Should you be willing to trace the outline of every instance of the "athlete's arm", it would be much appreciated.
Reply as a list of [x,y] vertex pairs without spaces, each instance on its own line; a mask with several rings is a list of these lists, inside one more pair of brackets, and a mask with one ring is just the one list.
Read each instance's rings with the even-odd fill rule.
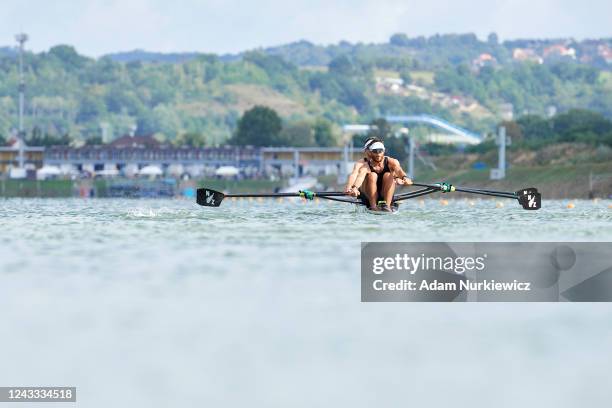
[[364,164],[360,162],[356,162],[351,173],[348,178],[345,188],[345,192],[348,193],[354,194],[354,190],[355,190],[354,186],[359,186],[354,183],[356,183],[361,169],[363,165]]
[[402,185],[411,185],[412,181],[401,167],[399,160],[390,158],[389,161],[389,168],[393,175],[396,180],[397,184]]
[[358,175],[353,185],[357,188],[357,190],[361,187],[369,171],[368,167],[362,164],[362,165],[358,172]]

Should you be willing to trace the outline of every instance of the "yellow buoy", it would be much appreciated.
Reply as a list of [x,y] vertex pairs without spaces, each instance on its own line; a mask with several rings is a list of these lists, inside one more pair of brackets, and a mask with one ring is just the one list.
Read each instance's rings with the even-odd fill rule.
[[567,208],[570,209],[571,209],[575,208],[575,204],[571,202],[567,204]]
[[502,208],[504,207],[504,203],[502,202],[498,202],[500,201],[496,202],[496,208]]
[[426,205],[425,204],[425,200],[424,199],[420,199],[419,201],[419,205],[422,206]]
[[612,209],[612,204],[609,204],[608,207],[610,209]]
[[449,202],[449,201],[445,199],[441,199],[440,202],[440,204],[444,206],[448,206]]

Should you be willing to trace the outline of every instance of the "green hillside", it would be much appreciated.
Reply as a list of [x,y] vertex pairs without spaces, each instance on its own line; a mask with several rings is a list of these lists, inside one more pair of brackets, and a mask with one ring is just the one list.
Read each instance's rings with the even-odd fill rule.
[[[201,145],[219,145],[231,138],[241,114],[256,105],[268,106],[278,112],[286,125],[324,120],[334,124],[365,122],[390,114],[433,114],[478,132],[490,132],[505,115],[510,103],[516,116],[527,113],[545,116],[552,109],[561,112],[574,108],[584,108],[612,117],[611,75],[598,59],[588,65],[568,58],[551,59],[544,64],[512,61],[511,49],[523,43],[499,44],[495,37],[482,42],[472,35],[445,36],[411,39],[398,34],[384,44],[340,44],[323,47],[304,42],[232,56],[128,53],[93,59],[80,55],[71,46],[61,45],[39,54],[26,53],[26,125],[29,139],[47,144],[79,141],[97,143],[104,136],[107,141],[127,133],[152,134],[169,141],[192,140]],[[0,56],[0,138],[6,139],[17,123],[18,67],[14,52],[7,48]],[[472,60],[482,53],[490,53],[495,63],[475,66]],[[587,57],[589,43],[571,45]],[[540,53],[552,40],[533,47]],[[402,85],[390,85],[389,80],[403,80]]]

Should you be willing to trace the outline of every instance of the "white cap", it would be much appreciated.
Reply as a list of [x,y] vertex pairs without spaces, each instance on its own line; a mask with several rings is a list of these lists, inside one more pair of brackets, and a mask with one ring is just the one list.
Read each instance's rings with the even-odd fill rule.
[[385,149],[384,144],[381,142],[375,142],[368,146],[367,149],[371,151],[375,149]]

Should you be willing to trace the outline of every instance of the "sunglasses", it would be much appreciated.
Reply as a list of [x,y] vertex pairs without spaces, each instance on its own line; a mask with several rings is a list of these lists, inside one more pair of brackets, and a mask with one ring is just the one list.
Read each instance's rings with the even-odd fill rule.
[[371,149],[370,152],[377,154],[384,153],[385,151],[386,150],[382,148],[379,148],[375,149]]

